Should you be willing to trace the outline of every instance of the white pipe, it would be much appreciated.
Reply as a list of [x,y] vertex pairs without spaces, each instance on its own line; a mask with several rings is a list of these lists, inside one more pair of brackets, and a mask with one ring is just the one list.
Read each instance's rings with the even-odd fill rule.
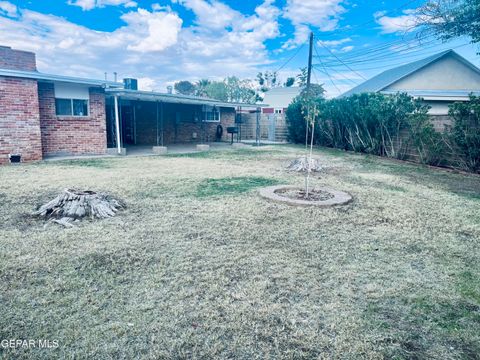
[[120,122],[119,117],[118,100],[118,96],[114,96],[115,119],[116,129],[117,150],[117,151],[120,156],[122,153],[121,145],[120,140]]

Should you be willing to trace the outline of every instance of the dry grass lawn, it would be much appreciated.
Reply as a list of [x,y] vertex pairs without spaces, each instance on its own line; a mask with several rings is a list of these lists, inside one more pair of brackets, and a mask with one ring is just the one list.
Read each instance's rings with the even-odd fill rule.
[[[328,209],[296,208],[268,202],[257,195],[257,187],[279,183],[303,184],[303,175],[286,173],[284,163],[302,152],[300,147],[284,146],[175,156],[68,161],[0,167],[0,339],[57,339],[58,349],[0,349],[0,358],[151,359],[176,358],[215,359],[309,359],[313,358],[344,359],[479,359],[480,349],[480,177],[452,173],[360,155],[320,149],[315,153],[328,168],[319,176],[315,175],[314,183],[350,192],[355,201],[347,206]],[[44,230],[43,223],[28,216],[30,212],[67,186],[109,192],[125,200],[130,207],[116,218],[65,229],[53,224]]]

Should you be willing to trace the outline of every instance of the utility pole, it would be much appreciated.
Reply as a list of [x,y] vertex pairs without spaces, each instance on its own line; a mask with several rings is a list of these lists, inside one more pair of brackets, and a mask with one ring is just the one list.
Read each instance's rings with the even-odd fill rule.
[[313,44],[314,36],[313,32],[310,33],[309,42],[309,53],[308,62],[307,73],[306,96],[307,107],[306,126],[305,147],[307,150],[308,146],[308,129],[309,125],[310,109],[310,100],[311,76],[312,66],[313,48]]
[[[311,170],[313,150],[314,130],[314,118],[315,114],[311,115],[311,102],[310,104],[311,96],[311,82],[312,62],[312,58],[314,35],[311,31],[309,42],[309,53],[307,75],[306,99],[307,103],[306,131],[306,151],[308,150],[308,130],[311,120],[311,128],[312,126],[311,135],[310,150],[309,157],[306,153],[305,159],[307,163],[307,170],[305,176],[305,198],[308,199],[309,195],[309,181]],[[316,107],[315,105],[313,112],[316,113]]]
[[308,99],[310,96],[311,76],[312,67],[313,47],[313,45],[314,35],[312,31],[310,34],[309,41],[309,56],[308,60],[307,79],[306,90]]

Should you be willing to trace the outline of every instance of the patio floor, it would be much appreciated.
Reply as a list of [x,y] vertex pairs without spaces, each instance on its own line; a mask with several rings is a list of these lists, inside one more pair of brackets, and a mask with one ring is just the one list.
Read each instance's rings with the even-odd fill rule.
[[[61,155],[45,156],[43,160],[48,161],[70,160],[77,159],[96,158],[115,157],[118,155],[105,154],[100,155]],[[167,145],[168,153],[171,154],[193,153],[198,151],[196,148],[197,143],[180,143],[178,144],[171,144]],[[157,155],[153,153],[152,146],[148,145],[132,145],[127,147],[126,156],[152,156]],[[230,149],[232,145],[228,142],[210,142],[210,151],[217,151]]]

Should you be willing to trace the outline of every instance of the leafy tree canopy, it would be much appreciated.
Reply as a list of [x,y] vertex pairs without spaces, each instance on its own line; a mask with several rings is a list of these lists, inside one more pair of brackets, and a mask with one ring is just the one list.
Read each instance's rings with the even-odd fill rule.
[[176,92],[176,93],[184,95],[194,95],[195,93],[195,85],[188,81],[183,81],[180,81],[174,84],[174,88]]
[[465,36],[471,37],[473,43],[480,43],[480,0],[430,0],[424,6],[420,8],[417,20],[418,25],[426,26],[428,30],[432,31],[440,38],[446,40],[458,37]]
[[295,78],[293,77],[288,77],[284,84],[285,87],[291,87],[293,86],[295,82]]

